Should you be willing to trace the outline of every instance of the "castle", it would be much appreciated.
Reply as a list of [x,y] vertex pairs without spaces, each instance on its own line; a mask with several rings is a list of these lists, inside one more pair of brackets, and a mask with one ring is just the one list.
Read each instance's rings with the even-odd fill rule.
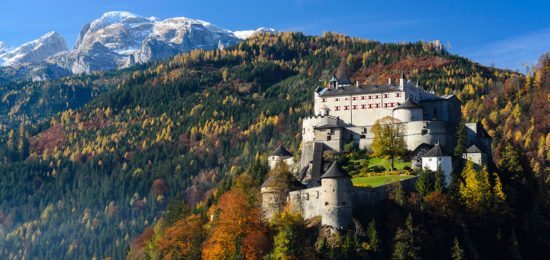
[[[445,177],[445,181],[449,184],[453,167],[452,151],[456,145],[457,128],[461,119],[461,102],[455,95],[439,96],[420,87],[418,83],[414,84],[402,73],[398,81],[394,83],[390,78],[387,84],[377,84],[361,85],[357,82],[352,83],[344,71],[340,71],[331,78],[326,87],[317,87],[314,92],[314,115],[303,119],[302,134],[302,150],[299,162],[295,161],[291,153],[280,145],[269,158],[269,165],[273,169],[279,160],[285,162],[294,173],[288,189],[283,191],[276,187],[277,180],[270,178],[262,186],[262,208],[265,218],[269,218],[287,203],[292,210],[301,214],[304,219],[321,215],[322,225],[340,229],[348,227],[352,222],[352,213],[354,209],[386,198],[386,187],[368,188],[352,186],[351,178],[337,163],[327,164],[322,155],[328,152],[335,153],[342,152],[344,145],[353,142],[360,148],[369,148],[374,138],[371,128],[378,120],[387,117],[394,118],[402,127],[404,140],[408,149],[411,153],[413,168],[429,169],[433,171],[441,170]],[[463,158],[478,164],[486,164],[491,158],[491,139],[479,123],[467,123],[469,147]],[[413,189],[416,177],[402,181],[402,185],[408,189]]]

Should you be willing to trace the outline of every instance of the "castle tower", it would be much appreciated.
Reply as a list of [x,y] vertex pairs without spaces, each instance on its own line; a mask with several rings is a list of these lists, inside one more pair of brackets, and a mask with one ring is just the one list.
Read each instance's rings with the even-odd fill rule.
[[298,181],[286,168],[280,160],[275,168],[270,171],[267,180],[261,185],[262,207],[262,215],[265,220],[269,220],[276,214],[280,213],[286,204],[289,192],[306,188],[303,184]]
[[270,168],[270,169],[274,169],[276,165],[279,161],[283,161],[285,163],[289,166],[289,168],[293,166],[294,165],[294,161],[292,153],[289,152],[284,146],[280,145],[276,148],[276,149],[268,158],[268,164]]
[[338,81],[335,75],[333,75],[329,82],[329,87],[334,89],[337,88],[337,83]]
[[407,99],[404,103],[397,107],[392,110],[394,111],[393,115],[395,118],[404,123],[414,121],[419,121],[423,120],[423,110],[422,106],[419,105],[413,101],[409,99]]
[[328,226],[339,229],[348,228],[352,223],[352,197],[353,187],[350,176],[339,166],[337,162],[334,162],[331,166],[321,177],[321,189],[322,225]]

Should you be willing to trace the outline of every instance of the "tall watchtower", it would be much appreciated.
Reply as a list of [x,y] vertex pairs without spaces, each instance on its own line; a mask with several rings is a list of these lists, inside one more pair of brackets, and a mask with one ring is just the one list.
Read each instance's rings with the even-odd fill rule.
[[334,162],[331,166],[321,177],[321,189],[322,225],[324,225],[339,229],[343,229],[349,227],[352,222],[352,197],[353,187],[350,176],[341,168],[337,162]]

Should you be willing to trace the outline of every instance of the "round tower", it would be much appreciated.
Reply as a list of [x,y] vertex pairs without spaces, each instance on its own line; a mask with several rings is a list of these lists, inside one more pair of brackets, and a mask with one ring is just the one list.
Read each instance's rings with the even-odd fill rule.
[[282,161],[286,163],[289,167],[291,167],[293,163],[293,156],[284,146],[280,145],[279,145],[276,149],[268,158],[268,162],[270,169],[274,169],[276,165],[279,161]]
[[339,229],[344,229],[349,227],[352,223],[352,197],[353,187],[350,176],[339,166],[337,162],[334,162],[331,166],[321,177],[321,189],[322,225],[328,226]]
[[268,220],[272,218],[274,214],[280,213],[286,204],[289,192],[299,190],[306,188],[303,184],[298,181],[286,168],[282,162],[279,162],[276,166],[276,168],[270,171],[268,177],[261,187],[262,205],[262,215],[264,219]]
[[407,99],[404,103],[394,109],[393,116],[395,118],[402,122],[420,121],[423,120],[423,108],[419,105],[413,101],[409,99]]

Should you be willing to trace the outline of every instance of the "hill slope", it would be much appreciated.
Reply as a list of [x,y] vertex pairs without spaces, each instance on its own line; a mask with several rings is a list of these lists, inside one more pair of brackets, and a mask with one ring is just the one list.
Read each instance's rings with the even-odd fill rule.
[[[523,80],[522,75],[481,66],[438,49],[427,43],[388,44],[331,34],[320,37],[307,37],[301,34],[283,33],[276,35],[259,35],[228,49],[211,51],[196,50],[144,68],[127,72],[121,81],[118,74],[102,75],[102,81],[117,85],[78,110],[66,110],[47,123],[25,125],[2,136],[0,187],[0,229],[0,258],[45,256],[51,258],[124,257],[131,238],[156,221],[163,212],[180,212],[184,204],[192,205],[208,197],[221,179],[228,179],[252,165],[260,153],[264,154],[281,142],[294,151],[298,151],[300,136],[300,118],[310,114],[313,89],[322,81],[326,81],[342,61],[348,64],[352,80],[371,81],[386,81],[388,76],[396,78],[403,69],[412,77],[442,93],[458,92],[464,100],[484,100],[483,96],[511,78]],[[75,88],[94,93],[89,86],[89,76],[76,83]],[[256,182],[260,182],[264,172],[259,171]],[[43,94],[46,88],[39,88]]]

